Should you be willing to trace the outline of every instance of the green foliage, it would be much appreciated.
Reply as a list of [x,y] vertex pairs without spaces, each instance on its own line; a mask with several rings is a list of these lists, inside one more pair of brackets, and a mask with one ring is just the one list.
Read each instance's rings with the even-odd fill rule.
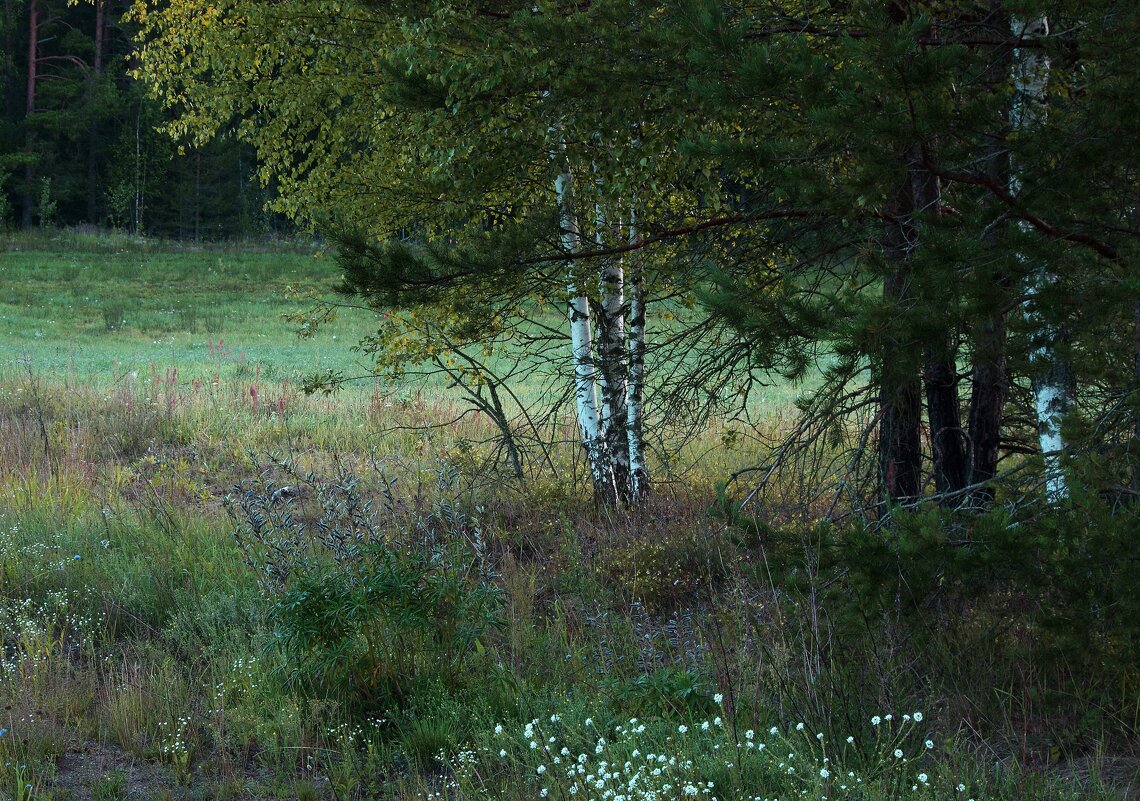
[[12,205],[5,190],[5,185],[8,181],[10,177],[10,172],[0,167],[0,229],[6,228],[12,209]]
[[[843,795],[836,780],[854,771],[865,801],[919,797],[997,799],[1116,799],[1126,792],[1097,778],[1121,775],[1134,740],[1129,655],[1135,648],[1133,521],[1126,446],[1070,459],[1075,486],[1101,488],[1054,509],[1013,500],[1035,496],[1013,482],[999,486],[995,509],[967,513],[923,505],[865,525],[792,523],[782,508],[721,504],[734,525],[725,533],[705,516],[711,481],[730,458],[753,456],[752,434],[741,420],[731,456],[724,456],[726,423],[704,431],[674,465],[680,476],[629,518],[598,512],[571,479],[575,445],[558,445],[553,469],[523,491],[492,474],[456,474],[485,430],[438,396],[405,388],[298,400],[287,377],[278,385],[297,411],[251,410],[249,392],[259,366],[205,335],[200,314],[214,304],[281,356],[261,363],[261,377],[322,344],[272,344],[272,305],[258,316],[249,286],[328,280],[329,266],[294,254],[167,250],[121,235],[89,238],[55,232],[10,237],[0,301],[13,330],[43,328],[44,338],[12,339],[44,359],[63,352],[54,369],[13,370],[0,383],[0,603],[5,651],[0,697],[13,708],[0,752],[44,757],[28,761],[40,797],[97,785],[97,774],[81,774],[75,748],[87,748],[88,770],[105,771],[126,747],[135,761],[130,784],[145,783],[157,798],[186,795],[499,798],[514,801],[570,787],[562,745],[626,777],[650,751],[677,758],[676,777],[725,796]],[[160,318],[196,331],[177,332],[178,378],[156,370],[101,379],[115,356],[126,362]],[[142,285],[126,305],[145,307],[113,336],[103,331],[99,304],[77,311],[84,296],[112,299]],[[244,552],[220,510],[220,496],[237,481],[254,495],[237,526]],[[287,448],[289,465],[250,466],[242,454]],[[103,343],[98,356],[67,349],[72,331]],[[164,295],[163,281],[194,296],[193,311]],[[899,711],[938,708],[938,717],[917,727]],[[9,625],[23,609],[36,609],[36,625]],[[779,434],[786,423],[775,414],[763,434]],[[796,502],[804,488],[790,482],[783,490]],[[518,737],[536,717],[534,743]],[[409,421],[437,427],[409,433]]]
[[115,770],[98,778],[91,787],[91,795],[92,801],[124,801],[127,796],[126,790],[127,780],[126,773],[122,770]]
[[[966,790],[960,779],[935,761],[935,743],[923,737],[928,727],[921,712],[865,721],[846,739],[831,740],[806,728],[802,723],[759,730],[742,721],[733,721],[714,713],[704,717],[645,720],[635,717],[610,723],[576,708],[533,719],[523,726],[498,726],[474,766],[458,757],[453,764],[459,788],[473,796],[512,799],[530,797],[565,798],[609,793],[636,801],[708,795],[738,801],[757,798],[757,791],[778,797],[795,796],[870,799],[941,799],[955,797]],[[865,747],[879,756],[868,770],[851,758]]]
[[[806,531],[794,526],[774,527],[746,518],[737,525],[779,584],[803,598],[819,597],[837,631],[833,658],[842,662],[851,648],[858,652],[872,620],[879,616],[902,625],[894,635],[917,644],[933,659],[984,661],[1015,685],[1028,667],[1047,686],[1057,686],[1071,670],[1089,676],[1078,698],[1046,690],[1039,702],[1078,728],[1063,739],[1103,722],[1086,714],[1088,704],[1127,720],[1127,696],[1140,680],[1134,657],[1140,633],[1140,606],[1132,589],[1139,580],[1135,509],[1087,492],[1078,492],[1067,507],[957,511],[929,504],[912,511],[895,510],[888,526],[865,524],[838,526],[822,524]],[[947,637],[955,648],[937,658]],[[978,701],[985,714],[997,714],[991,706]]]
[[58,205],[52,195],[52,183],[50,177],[41,178],[39,196],[36,211],[41,231],[51,227],[54,221]]
[[33,801],[44,793],[54,775],[55,761],[62,754],[62,750],[55,752],[53,746],[44,742],[35,734],[17,733],[6,728],[0,728],[0,772],[0,790],[9,801]]
[[615,678],[603,681],[602,686],[618,717],[661,718],[687,720],[712,717],[717,710],[713,691],[703,678],[691,670],[675,666],[667,666],[624,680]]
[[653,614],[670,610],[686,604],[696,597],[711,597],[727,574],[724,552],[717,538],[706,531],[679,529],[607,543],[599,557],[600,568],[614,587],[623,595],[641,601]]
[[[284,656],[285,678],[296,690],[342,699],[362,711],[388,712],[408,705],[414,688],[435,680],[453,688],[464,684],[467,665],[485,650],[483,640],[500,622],[501,595],[484,574],[477,543],[468,543],[465,518],[445,503],[424,519],[413,514],[404,533],[381,529],[371,503],[360,496],[356,477],[343,473],[333,483],[322,484],[312,475],[298,476],[315,494],[321,513],[311,528],[294,517],[290,491],[269,482],[261,493],[248,489],[237,501],[243,516],[238,535],[258,572],[270,576],[267,586],[273,605],[274,642]],[[392,514],[398,505],[390,482],[381,475],[384,509]]]

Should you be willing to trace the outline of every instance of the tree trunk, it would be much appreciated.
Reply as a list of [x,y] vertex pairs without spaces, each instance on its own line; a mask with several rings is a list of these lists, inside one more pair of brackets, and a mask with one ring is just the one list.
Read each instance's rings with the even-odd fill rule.
[[102,74],[103,66],[103,54],[105,34],[105,0],[95,0],[95,26],[93,68],[94,74],[97,76]]
[[[645,301],[644,270],[636,255],[631,261],[627,274],[629,293],[628,364],[626,390],[627,437],[629,462],[629,493],[631,502],[640,502],[649,492],[649,476],[646,460],[643,424],[644,411],[643,398],[645,371]],[[629,238],[631,243],[637,240],[636,213],[631,207]]]
[[[881,490],[890,504],[897,504],[919,497],[922,483],[921,425],[922,421],[922,384],[917,365],[913,361],[916,343],[910,340],[906,321],[886,332],[880,357],[879,389],[880,393],[879,465]],[[916,244],[913,217],[917,209],[915,187],[919,178],[913,174],[917,156],[912,148],[903,155],[907,171],[885,213],[884,254],[891,269],[885,279],[883,292],[885,302],[898,308],[900,316],[913,302],[910,277],[910,254]]]
[[[969,468],[967,483],[972,486],[989,482],[996,476],[1000,451],[1003,410],[1009,387],[1006,353],[1006,323],[1004,313],[996,313],[980,323],[974,335],[968,446]],[[991,502],[994,496],[993,488],[986,484],[972,490],[967,501],[971,507],[982,507]]]
[[[1038,303],[1042,292],[1059,279],[1042,266],[1035,271],[1029,289],[1029,304],[1025,314],[1035,330],[1035,344],[1029,355],[1041,450],[1045,464],[1046,494],[1050,501],[1058,502],[1068,497],[1069,491],[1061,460],[1066,447],[1062,432],[1062,423],[1074,401],[1074,385],[1071,367],[1058,353],[1065,337],[1060,328],[1043,314]],[[1010,117],[1013,132],[1025,131],[1037,124],[1046,114],[1046,94],[1050,65],[1047,56],[1032,49],[1021,48],[1014,50],[1013,63],[1014,94]],[[1012,20],[1013,35],[1028,39],[1049,35],[1047,18],[1039,17],[1028,21]],[[1016,163],[1011,163],[1010,193],[1015,196],[1021,194],[1022,178]],[[1029,223],[1019,222],[1023,230],[1029,230]]]
[[142,234],[143,216],[143,211],[145,200],[144,174],[142,161],[141,144],[141,121],[142,107],[140,101],[136,106],[134,181],[134,199],[131,229],[131,233],[136,236]]
[[[935,484],[937,493],[955,493],[965,486],[966,462],[959,397],[955,344],[949,331],[937,344],[927,347],[923,373]],[[922,145],[915,145],[908,149],[906,156],[910,183],[910,202],[915,218],[904,230],[908,239],[904,259],[919,245],[919,215],[939,217],[941,202],[941,187],[938,178],[922,167],[924,149]],[[934,142],[927,142],[926,149],[934,149]],[[925,301],[930,304],[935,298],[927,297]]]
[[1133,310],[1134,340],[1133,345],[1134,377],[1134,395],[1133,426],[1131,456],[1133,464],[1132,479],[1132,489],[1140,492],[1140,397],[1134,397],[1140,394],[1140,299],[1134,303]]
[[[597,378],[593,358],[589,298],[579,290],[571,267],[571,275],[567,285],[568,301],[568,314],[575,379],[575,400],[580,437],[585,450],[596,497],[603,504],[616,506],[618,495],[613,469],[602,425],[597,396]],[[570,254],[580,249],[580,232],[573,204],[572,177],[568,164],[554,181],[559,213],[562,247]]]
[[26,142],[29,159],[25,166],[25,182],[22,211],[22,226],[26,229],[32,226],[36,197],[34,185],[35,169],[32,160],[35,143],[35,138],[32,119],[35,112],[37,83],[39,16],[38,0],[29,0],[29,37],[27,55],[26,101],[25,110]]
[[[922,462],[921,437],[922,397],[920,379],[917,371],[907,369],[905,358],[901,364],[894,362],[895,357],[904,352],[909,344],[890,334],[885,345],[880,383],[880,422],[879,439],[880,461],[880,479],[885,496],[892,505],[915,499],[920,495]],[[905,304],[910,296],[905,267],[900,267],[888,276],[884,286],[884,297],[890,302]]]
[[[627,500],[630,496],[630,470],[628,446],[626,401],[628,368],[625,351],[624,296],[624,277],[622,261],[614,259],[606,259],[600,272],[600,301],[597,317],[598,340],[597,345],[602,422],[608,450],[612,458],[615,483],[620,497]],[[607,221],[599,204],[595,209],[596,234],[595,241],[599,248],[604,247]]]
[[[970,332],[972,353],[970,406],[968,414],[968,485],[973,487],[964,504],[973,508],[984,508],[994,500],[994,489],[989,483],[996,477],[1002,439],[1003,412],[1009,389],[1007,349],[1007,311],[1012,280],[1005,266],[979,266],[986,271],[980,285],[987,288],[984,309]],[[1008,150],[1001,131],[994,131],[986,143],[985,173],[999,186],[1009,185],[1010,169]],[[1002,49],[992,55],[987,73],[987,84],[996,91],[1008,81],[1011,64],[1007,49]],[[999,0],[990,0],[990,24],[1005,30],[1009,27],[1008,15]],[[996,247],[996,228],[991,225],[983,238],[983,244],[993,252]],[[1000,264],[1000,257],[985,259],[984,265]]]
[[[959,400],[957,371],[953,351],[948,347],[941,350],[929,352],[924,373],[928,417],[936,491],[940,493],[958,493],[966,484],[967,465],[961,420],[961,409]],[[961,498],[952,497],[947,500],[951,504],[957,504]]]
[[[93,120],[88,127],[87,199],[87,220],[90,225],[98,224],[99,179],[98,160],[99,126]],[[104,0],[95,0],[94,55],[92,65],[91,87],[92,93],[89,102],[95,102],[94,93],[98,91],[98,85],[103,69],[104,27]]]
[[202,153],[201,148],[196,148],[194,157],[193,218],[194,242],[198,244],[201,240],[201,165]]

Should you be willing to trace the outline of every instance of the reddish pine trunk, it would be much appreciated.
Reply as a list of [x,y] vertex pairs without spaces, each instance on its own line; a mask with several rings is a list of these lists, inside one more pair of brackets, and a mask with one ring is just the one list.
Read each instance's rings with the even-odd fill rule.
[[[34,136],[31,119],[35,111],[37,82],[39,15],[38,0],[29,0],[29,39],[27,55],[26,105],[25,110],[26,140],[29,153],[33,152]],[[22,212],[22,226],[29,229],[32,223],[36,198],[34,188],[35,170],[30,160],[25,167],[25,183]]]
[[[954,348],[948,333],[938,345],[928,348],[925,357],[924,381],[936,492],[953,493],[965,487],[966,465]],[[907,157],[910,180],[910,203],[914,215],[932,218],[940,217],[941,187],[938,179],[921,166],[924,158],[924,148],[934,150],[934,142],[928,142],[925,146],[915,145],[908,150]],[[910,248],[920,247],[919,220],[915,219],[907,228]]]
[[[906,341],[893,331],[884,343],[880,381],[880,425],[879,434],[880,480],[885,495],[892,505],[919,497],[921,485],[921,438],[920,434],[922,406],[920,379],[917,370],[911,369],[907,353],[915,345]],[[884,283],[884,299],[903,307],[911,301],[906,265],[899,264]],[[897,262],[902,253],[897,243],[906,239],[898,222],[888,222],[887,257]]]
[[884,337],[879,380],[880,400],[879,467],[882,492],[892,505],[918,498],[922,484],[922,381],[919,373],[920,345],[911,339],[906,312],[914,303],[911,285],[911,253],[917,245],[915,215],[925,208],[932,178],[917,166],[922,155],[919,146],[913,146],[901,154],[906,166],[906,174],[885,210],[884,255],[892,268],[884,282],[884,299],[889,307],[894,306],[896,322]]
[[[1009,393],[1007,353],[1007,312],[1011,279],[1003,268],[979,267],[986,270],[979,284],[989,288],[989,310],[984,312],[971,333],[972,356],[970,405],[968,415],[967,459],[968,463],[967,484],[974,487],[966,500],[967,505],[978,508],[988,505],[994,499],[994,488],[988,484],[996,477],[1002,439],[1003,410]],[[986,173],[997,185],[1008,185],[1010,173],[1009,155],[1001,134],[994,132],[987,145]],[[986,82],[996,89],[1008,80],[1011,58],[1008,50],[1003,49],[991,58]],[[998,0],[991,0],[989,24],[1002,31],[1009,28],[1008,14]],[[995,248],[996,231],[991,229],[984,241],[988,247]]]

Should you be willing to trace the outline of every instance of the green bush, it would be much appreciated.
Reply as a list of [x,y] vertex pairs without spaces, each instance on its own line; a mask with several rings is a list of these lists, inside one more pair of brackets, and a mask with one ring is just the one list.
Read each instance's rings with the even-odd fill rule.
[[727,571],[721,543],[705,532],[683,528],[654,531],[608,547],[599,554],[600,568],[612,586],[643,603],[650,612],[664,612],[683,607],[696,596],[707,595],[725,578]]
[[289,662],[290,682],[324,692],[354,696],[371,708],[385,709],[389,703],[402,704],[412,683],[427,674],[452,683],[466,658],[475,651],[485,630],[497,622],[498,596],[489,586],[470,585],[461,567],[438,558],[439,554],[413,547],[393,548],[373,544],[361,552],[356,580],[349,582],[340,570],[321,564],[296,573],[275,603],[275,636]]
[[611,679],[601,684],[621,714],[643,717],[677,716],[683,719],[690,719],[703,715],[711,717],[717,710],[713,693],[700,676],[690,670],[676,666],[666,666],[627,680]]
[[501,598],[488,573],[478,537],[472,539],[464,515],[442,502],[431,515],[396,514],[399,504],[393,493],[394,482],[382,481],[383,520],[363,497],[356,477],[342,471],[332,482],[300,475],[314,508],[302,513],[305,502],[270,481],[257,490],[246,490],[235,503],[244,512],[238,536],[271,597],[273,640],[281,655],[288,684],[301,692],[343,699],[359,712],[389,712],[406,706],[415,688],[434,681],[452,689],[466,682],[465,667],[484,647],[482,639],[490,628],[500,625]]
[[[833,637],[828,643],[832,662],[873,661],[869,641],[889,636],[907,652],[924,654],[923,664],[912,664],[906,670],[928,687],[941,681],[961,693],[965,681],[976,709],[987,715],[1010,715],[991,699],[1033,697],[1034,716],[1056,716],[1065,723],[1067,743],[1077,739],[1081,729],[1100,727],[1096,715],[1132,720],[1127,710],[1140,680],[1135,658],[1140,630],[1140,550],[1136,536],[1138,510],[1088,490],[1075,480],[1072,498],[1064,506],[1027,505],[1017,508],[999,505],[985,511],[949,509],[930,504],[911,510],[894,510],[888,522],[835,526],[823,522],[807,530],[772,526],[750,519],[734,518],[743,545],[762,552],[764,570],[790,598],[812,598],[824,612]],[[982,675],[963,666],[986,664]],[[1048,747],[1057,748],[1057,733],[1049,735]]]

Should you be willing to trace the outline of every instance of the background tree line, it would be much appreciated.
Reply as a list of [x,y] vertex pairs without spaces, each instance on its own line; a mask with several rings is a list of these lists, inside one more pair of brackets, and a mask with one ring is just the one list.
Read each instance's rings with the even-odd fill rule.
[[265,235],[283,222],[262,210],[268,194],[254,180],[256,169],[250,149],[231,138],[221,138],[200,147],[182,147],[156,129],[165,121],[162,109],[129,74],[133,58],[133,27],[121,21],[127,3],[111,0],[75,4],[57,0],[4,0],[0,22],[0,222],[25,228],[86,225],[188,240]]

